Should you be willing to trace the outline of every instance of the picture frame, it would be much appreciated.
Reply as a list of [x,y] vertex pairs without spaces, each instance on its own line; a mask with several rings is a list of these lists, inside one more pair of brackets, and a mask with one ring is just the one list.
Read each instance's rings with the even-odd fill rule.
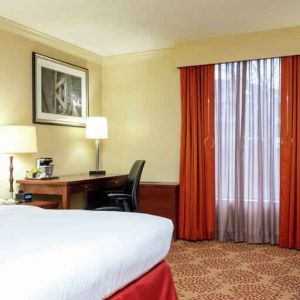
[[84,68],[68,63],[46,56],[34,52],[32,53],[33,71],[33,123],[82,127],[85,127],[86,119],[88,115],[88,70]]

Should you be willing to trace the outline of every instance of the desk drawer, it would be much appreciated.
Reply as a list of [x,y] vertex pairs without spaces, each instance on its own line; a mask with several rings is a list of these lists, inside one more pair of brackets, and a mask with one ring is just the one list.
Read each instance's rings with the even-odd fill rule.
[[111,178],[107,178],[97,181],[82,183],[75,184],[70,186],[70,192],[73,193],[78,193],[95,191],[99,190],[114,189],[124,186],[124,185],[126,181],[126,177],[122,176],[122,177]]
[[95,189],[96,185],[95,183],[91,183],[87,182],[89,183],[84,183],[73,185],[70,187],[70,192],[73,193],[78,193],[87,192],[91,191]]
[[109,189],[115,189],[120,188],[124,186],[126,182],[126,178],[122,177],[118,178],[109,178],[102,182],[102,185],[98,188]]

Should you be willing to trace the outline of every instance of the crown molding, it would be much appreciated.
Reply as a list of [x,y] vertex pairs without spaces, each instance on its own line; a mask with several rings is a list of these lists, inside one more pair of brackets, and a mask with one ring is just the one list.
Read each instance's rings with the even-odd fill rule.
[[6,31],[20,36],[43,44],[57,49],[68,53],[71,55],[77,56],[98,64],[102,64],[103,57],[95,53],[69,43],[51,36],[22,25],[13,21],[7,19],[0,16],[0,30]]
[[172,48],[164,48],[166,49],[161,49],[157,50],[140,52],[123,54],[118,55],[106,56],[102,57],[102,65],[111,65],[115,64],[126,63],[135,62],[141,60],[141,61],[146,59],[149,58],[149,59],[155,57],[167,55],[173,55],[174,53],[174,49]]

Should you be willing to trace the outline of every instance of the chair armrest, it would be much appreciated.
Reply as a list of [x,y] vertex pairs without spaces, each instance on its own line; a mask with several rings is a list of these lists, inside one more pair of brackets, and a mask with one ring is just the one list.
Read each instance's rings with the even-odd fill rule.
[[130,194],[120,193],[111,193],[107,195],[108,197],[113,198],[117,198],[127,200],[131,199],[131,195]]
[[95,211],[124,211],[124,209],[118,206],[103,206],[105,207],[100,207],[93,210]]
[[120,193],[112,193],[107,195],[112,201],[116,203],[116,205],[120,205],[124,211],[131,211],[130,207],[131,203],[132,196],[130,194]]
[[106,190],[105,193],[106,195],[111,194],[120,193],[124,193],[124,190],[123,189],[119,189],[117,190]]

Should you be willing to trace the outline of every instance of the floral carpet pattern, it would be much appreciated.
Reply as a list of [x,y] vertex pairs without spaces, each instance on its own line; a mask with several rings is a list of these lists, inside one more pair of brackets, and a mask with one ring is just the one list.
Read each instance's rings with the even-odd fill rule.
[[167,259],[171,267],[178,295],[179,300],[266,300],[283,299],[300,300],[300,251],[296,250],[283,249],[276,246],[252,244],[210,241],[198,242],[176,241],[173,244]]

